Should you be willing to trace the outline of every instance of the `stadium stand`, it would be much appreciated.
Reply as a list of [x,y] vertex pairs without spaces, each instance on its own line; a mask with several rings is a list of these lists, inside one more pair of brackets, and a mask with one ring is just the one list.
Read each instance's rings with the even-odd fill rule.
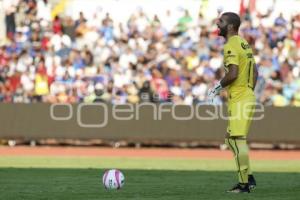
[[[207,92],[222,75],[222,49],[224,41],[217,36],[215,26],[215,19],[209,20],[203,17],[201,12],[197,18],[191,16],[186,9],[181,16],[174,16],[170,10],[166,10],[164,15],[151,17],[141,10],[136,11],[127,19],[127,23],[117,23],[109,13],[102,15],[95,13],[93,18],[86,18],[85,13],[79,13],[75,19],[69,16],[59,15],[51,18],[51,7],[46,0],[18,0],[9,2],[4,6],[7,41],[2,43],[0,49],[0,101],[8,103],[55,102],[69,103],[86,102],[107,102],[115,104],[146,102],[169,102],[189,105],[207,100]],[[241,33],[250,43],[255,51],[255,56],[259,73],[259,78],[256,92],[258,100],[266,105],[283,106],[300,106],[300,14],[292,16],[289,20],[280,14],[270,22],[272,11],[266,14],[252,13],[246,11],[242,16],[245,20],[241,27]],[[216,102],[221,104],[227,100],[225,91]]]

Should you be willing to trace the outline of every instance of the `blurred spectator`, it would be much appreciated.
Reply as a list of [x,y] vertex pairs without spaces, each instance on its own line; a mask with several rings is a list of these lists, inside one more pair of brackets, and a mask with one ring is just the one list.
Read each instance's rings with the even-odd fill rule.
[[[177,16],[168,9],[163,15],[150,15],[141,9],[131,15],[126,23],[117,23],[110,14],[94,13],[91,18],[87,18],[84,13],[80,12],[77,19],[66,16],[56,16],[52,21],[51,16],[51,4],[46,0],[4,0],[7,37],[11,40],[0,48],[0,102],[46,102],[52,103],[61,102],[106,102],[115,104],[149,102],[169,102],[188,105],[207,101],[207,90],[224,74],[222,51],[224,40],[216,35],[215,21],[206,20],[200,12],[197,19],[192,17],[187,10],[183,10],[183,16]],[[255,91],[259,101],[267,105],[282,106],[300,106],[300,13],[287,20],[282,13],[275,17],[271,9],[266,15],[254,14],[246,10],[240,32],[253,47],[259,73],[257,86]],[[216,101],[218,104],[226,101],[226,92],[222,92]]]
[[150,102],[154,102],[154,95],[150,85],[150,82],[149,81],[145,81],[139,91],[139,96],[140,102],[145,102],[149,103]]
[[52,21],[51,20],[51,6],[49,2],[47,1],[49,0],[38,0],[37,3],[37,19],[40,20],[44,20],[48,22]]
[[55,17],[52,23],[53,23],[53,25],[52,30],[54,34],[57,34],[62,32],[63,31],[62,22],[61,18],[59,16],[55,16]]
[[178,30],[181,32],[186,32],[190,25],[192,21],[193,20],[188,11],[189,10],[185,10],[184,15],[184,17],[183,15],[180,19],[179,17],[178,24]]
[[8,38],[12,40],[13,40],[15,32],[16,32],[16,27],[15,14],[17,10],[17,6],[19,2],[19,0],[4,0],[3,3],[5,15],[6,33]]

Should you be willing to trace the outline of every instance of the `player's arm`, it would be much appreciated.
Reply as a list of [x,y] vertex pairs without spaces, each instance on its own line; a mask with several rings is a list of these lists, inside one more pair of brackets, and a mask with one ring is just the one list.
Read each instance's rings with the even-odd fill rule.
[[237,78],[238,76],[239,58],[238,53],[235,48],[232,47],[228,45],[225,45],[224,48],[224,60],[227,66],[228,72],[225,76],[220,82],[220,85],[224,88],[228,86],[234,82]]
[[218,94],[222,88],[224,88],[231,84],[237,79],[238,75],[238,70],[239,60],[237,51],[233,48],[227,45],[225,45],[224,50],[224,60],[227,65],[228,71],[223,79],[215,85],[213,89],[209,90],[208,94],[209,98],[212,98]]
[[221,84],[222,88],[224,88],[231,84],[232,83],[237,79],[238,75],[238,66],[234,64],[231,64],[228,66],[229,70],[228,72],[220,82],[220,86]]
[[258,75],[258,71],[256,65],[254,65],[253,70],[253,89],[254,91],[257,81]]

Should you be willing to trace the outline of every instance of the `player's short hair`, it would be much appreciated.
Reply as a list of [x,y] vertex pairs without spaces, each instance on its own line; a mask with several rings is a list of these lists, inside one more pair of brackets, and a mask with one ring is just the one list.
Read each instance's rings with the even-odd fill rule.
[[223,15],[227,16],[228,22],[227,20],[228,24],[232,24],[236,32],[237,30],[238,32],[241,22],[241,20],[238,14],[231,12],[226,12],[221,15]]

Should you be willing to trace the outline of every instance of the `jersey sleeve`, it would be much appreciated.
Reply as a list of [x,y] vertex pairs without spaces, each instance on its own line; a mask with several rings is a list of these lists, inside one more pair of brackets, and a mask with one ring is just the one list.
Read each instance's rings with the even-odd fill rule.
[[224,48],[224,62],[226,66],[231,65],[229,64],[239,65],[239,61],[238,52],[232,47],[228,45],[225,45]]

